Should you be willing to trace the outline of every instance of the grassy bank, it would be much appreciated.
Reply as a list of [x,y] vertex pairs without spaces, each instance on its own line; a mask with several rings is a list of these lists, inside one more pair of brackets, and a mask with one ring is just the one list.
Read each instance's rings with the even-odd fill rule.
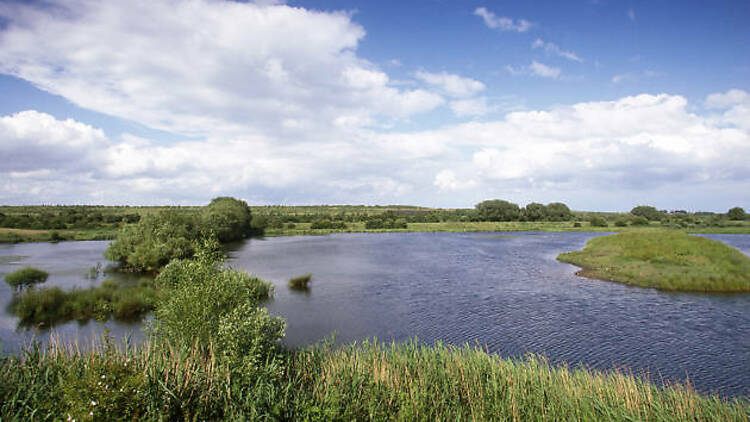
[[71,230],[23,229],[4,228],[0,228],[0,243],[49,242],[73,240],[76,241],[99,240],[112,240],[117,236],[118,228],[89,229]]
[[717,241],[680,232],[663,230],[664,231],[633,231],[590,239],[582,251],[563,253],[558,256],[558,260],[573,264],[583,268],[580,274],[588,277],[665,290],[709,292],[750,292],[750,258],[730,246]]
[[260,369],[248,374],[224,366],[215,351],[148,343],[137,349],[102,343],[92,351],[82,352],[75,347],[54,347],[44,351],[32,348],[23,357],[0,357],[0,419],[7,420],[179,420],[398,420],[557,421],[561,420],[660,421],[748,421],[750,406],[746,398],[732,401],[697,394],[685,385],[673,385],[660,389],[646,380],[617,372],[606,373],[549,365],[543,358],[531,357],[521,360],[508,360],[472,347],[424,346],[413,343],[385,346],[367,343],[334,349],[327,346],[291,351],[279,350],[262,364]]

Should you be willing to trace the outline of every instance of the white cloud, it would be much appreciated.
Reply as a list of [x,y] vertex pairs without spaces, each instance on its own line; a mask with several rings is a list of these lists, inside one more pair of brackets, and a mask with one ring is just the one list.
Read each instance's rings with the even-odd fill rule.
[[533,60],[529,67],[530,70],[534,75],[547,78],[557,79],[562,71],[558,68],[546,65],[542,63]]
[[435,86],[448,95],[454,97],[470,97],[485,89],[485,85],[481,82],[470,78],[462,77],[457,75],[444,72],[438,73],[431,73],[423,71],[416,71],[415,77],[430,85]]
[[102,2],[87,0],[53,0],[43,3],[9,3],[0,8],[0,16],[10,22],[0,34],[0,71],[29,81],[39,88],[64,97],[81,107],[139,122],[150,127],[188,135],[204,136],[221,131],[232,133],[254,132],[278,135],[329,127],[342,115],[365,114],[373,118],[401,118],[432,110],[444,102],[439,95],[421,90],[406,90],[392,86],[386,73],[356,55],[355,50],[366,32],[345,13],[325,13],[266,2],[262,5],[227,1],[199,0],[177,4],[168,0],[135,0],[124,2]]
[[442,191],[453,191],[472,188],[476,185],[475,181],[471,180],[463,182],[458,180],[453,170],[444,169],[437,173],[432,184]]
[[708,95],[704,103],[707,108],[718,109],[724,109],[741,104],[750,104],[750,93],[740,89],[732,89],[724,93],[715,93]]
[[687,100],[681,96],[644,94],[612,101],[579,103],[550,109],[511,112],[496,121],[463,123],[427,131],[382,133],[359,127],[343,132],[332,132],[326,141],[279,144],[264,135],[220,136],[165,145],[129,135],[110,140],[101,130],[70,120],[59,120],[47,114],[29,111],[0,118],[0,146],[5,165],[0,170],[0,203],[44,202],[147,203],[200,203],[224,193],[260,202],[323,202],[374,203],[434,201],[438,191],[452,191],[459,205],[500,194],[510,199],[546,201],[546,197],[573,198],[580,194],[608,196],[613,190],[639,189],[640,200],[663,197],[663,192],[687,186],[702,186],[706,195],[718,195],[725,187],[746,188],[750,172],[745,160],[750,154],[750,106],[736,103],[719,116],[699,116],[689,112]]
[[[641,95],[600,102],[585,102],[546,109],[515,111],[490,120],[485,116],[498,110],[481,95],[485,88],[480,81],[445,73],[427,74],[427,88],[417,89],[397,83],[382,69],[357,56],[356,48],[365,31],[346,14],[317,12],[275,4],[258,5],[210,0],[194,0],[176,7],[168,1],[96,2],[92,0],[58,1],[50,9],[32,4],[8,3],[0,5],[0,13],[10,24],[0,31],[0,72],[24,78],[83,107],[179,134],[195,135],[188,141],[166,143],[125,134],[114,138],[91,125],[34,111],[0,117],[0,203],[204,203],[217,194],[238,196],[254,203],[405,203],[464,206],[489,197],[524,198],[549,203],[548,197],[596,201],[624,201],[622,191],[637,187],[642,202],[681,190],[690,199],[699,191],[708,201],[721,194],[734,201],[750,189],[746,157],[750,156],[750,107],[745,90],[708,95],[704,105],[720,110],[704,117],[691,112],[686,98],[674,95]],[[458,116],[484,116],[485,120],[406,132],[393,125],[394,119],[408,119],[447,103]],[[510,72],[559,79],[562,70],[534,61],[520,68],[507,67]]]
[[523,75],[529,75],[547,78],[556,79],[559,77],[562,72],[560,68],[549,66],[534,60],[529,66],[514,67],[510,65],[505,66],[506,71],[512,75],[516,76]]
[[476,98],[457,100],[450,103],[450,107],[454,114],[459,117],[472,116],[484,116],[497,110],[498,108],[488,105],[486,97],[479,97],[481,98]]
[[480,7],[474,10],[474,15],[480,16],[483,20],[486,26],[492,29],[498,29],[503,31],[526,32],[532,27],[532,23],[524,19],[513,20],[513,19],[497,15],[483,7]]
[[547,53],[554,54],[560,57],[573,61],[580,62],[584,61],[575,53],[571,51],[567,51],[563,50],[557,45],[551,42],[546,42],[541,39],[537,38],[532,44],[532,48],[536,49],[540,48],[544,49]]

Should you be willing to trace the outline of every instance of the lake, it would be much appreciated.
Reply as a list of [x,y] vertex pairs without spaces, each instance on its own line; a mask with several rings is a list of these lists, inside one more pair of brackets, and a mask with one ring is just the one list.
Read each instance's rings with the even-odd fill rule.
[[[275,298],[265,304],[271,313],[288,320],[286,343],[292,346],[311,344],[334,333],[338,344],[374,337],[382,341],[403,341],[417,336],[423,342],[474,343],[504,356],[518,357],[528,353],[543,354],[555,363],[581,364],[594,369],[629,368],[636,373],[648,372],[655,382],[688,379],[700,391],[716,391],[729,397],[750,392],[750,294],[713,295],[684,293],[667,293],[575,276],[576,267],[555,261],[558,253],[581,248],[596,233],[548,232],[540,233],[362,233],[256,239],[229,247],[230,265],[241,268],[275,283]],[[100,261],[106,242],[0,245],[0,275],[29,264],[50,271],[49,285],[85,287],[97,282],[85,279],[86,270]],[[16,330],[16,319],[6,313],[0,321],[0,335],[7,351],[19,347],[24,332]],[[95,322],[82,327],[74,322],[56,328],[63,336],[98,335],[103,327]],[[750,254],[750,235],[705,235],[734,246]],[[288,278],[308,272],[313,274],[309,292],[291,291],[286,285]],[[131,330],[138,339],[138,326],[110,322],[106,324],[117,337]],[[4,283],[0,288],[0,303],[7,303],[12,292]]]

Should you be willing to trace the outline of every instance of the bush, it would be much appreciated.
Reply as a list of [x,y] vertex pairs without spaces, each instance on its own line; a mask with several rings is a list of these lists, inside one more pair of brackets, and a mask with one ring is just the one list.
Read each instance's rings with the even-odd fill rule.
[[597,216],[595,216],[590,218],[590,225],[593,227],[608,227],[608,223],[603,217]]
[[17,291],[27,288],[39,283],[44,283],[50,275],[45,271],[30,267],[20,269],[10,273],[5,277],[5,282],[15,289]]
[[632,218],[631,223],[632,225],[637,226],[644,226],[649,225],[649,220],[641,216],[636,216]]
[[650,221],[654,221],[661,220],[664,216],[665,213],[651,206],[646,206],[643,205],[634,207],[631,211],[631,215],[638,216],[645,218]]
[[746,218],[746,214],[744,209],[740,207],[734,207],[729,210],[727,214],[729,219],[732,220],[743,220]]
[[117,237],[108,247],[104,254],[107,259],[120,262],[125,269],[131,271],[157,271],[171,260],[191,257],[195,251],[196,241],[206,235],[201,226],[200,222],[195,215],[169,210],[158,214],[148,215],[140,220],[137,224],[125,226],[120,230]]
[[504,200],[486,200],[476,205],[475,208],[478,218],[482,221],[510,221],[517,220],[520,215],[520,210],[518,205]]
[[314,221],[311,225],[311,229],[346,229],[347,227],[346,223],[342,221],[332,221],[327,219],[325,220],[318,220]]
[[617,219],[614,224],[615,224],[616,227],[626,227],[627,225],[627,221],[624,219]]
[[547,215],[547,219],[550,221],[568,221],[572,219],[573,215],[568,206],[563,203],[555,202],[547,205],[546,209]]
[[543,220],[547,218],[547,208],[543,204],[537,203],[529,203],[522,209],[521,214],[522,218],[526,221],[539,221]]
[[214,233],[220,242],[228,242],[242,239],[248,236],[251,230],[251,214],[246,202],[229,197],[217,197],[210,202],[201,212],[201,219],[205,229]]
[[[152,333],[160,340],[187,347],[196,346],[203,350],[208,350],[212,344],[224,349],[219,352],[239,358],[246,348],[263,351],[273,344],[265,344],[261,347],[254,338],[230,338],[234,335],[246,336],[260,332],[264,333],[263,341],[273,343],[281,339],[284,329],[283,321],[278,318],[271,318],[262,312],[255,310],[261,299],[268,297],[272,290],[271,284],[241,271],[223,268],[216,254],[201,251],[193,260],[177,260],[168,264],[155,280],[158,287],[165,290],[157,304],[154,321],[151,326]],[[261,358],[254,354],[253,361]]]

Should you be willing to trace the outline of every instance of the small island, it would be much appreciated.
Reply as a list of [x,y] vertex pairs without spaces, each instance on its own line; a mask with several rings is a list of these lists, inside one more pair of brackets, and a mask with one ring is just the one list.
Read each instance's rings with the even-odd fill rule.
[[650,231],[626,232],[608,236],[594,238],[588,241],[583,250],[559,254],[557,259],[583,268],[577,274],[586,277],[669,291],[718,292],[750,292],[750,258],[738,250],[723,243],[702,237],[689,235],[683,232],[659,230]]

